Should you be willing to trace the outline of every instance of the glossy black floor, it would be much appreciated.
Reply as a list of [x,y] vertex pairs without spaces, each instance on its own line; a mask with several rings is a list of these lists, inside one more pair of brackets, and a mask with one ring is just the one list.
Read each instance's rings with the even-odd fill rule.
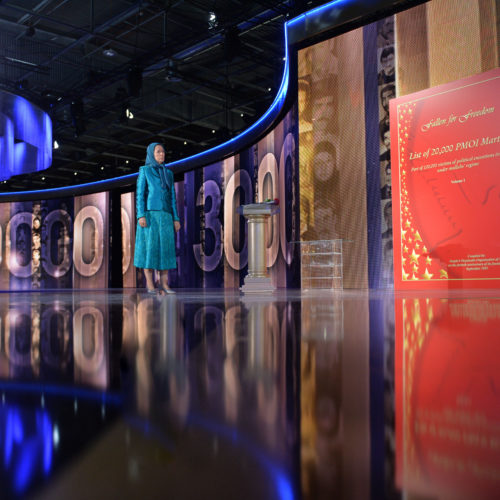
[[496,498],[500,489],[500,291],[399,295],[389,292],[321,292],[279,291],[268,297],[242,296],[234,291],[184,291],[164,297],[151,296],[140,290],[0,293],[0,498],[73,499],[173,498],[178,499],[245,499]]

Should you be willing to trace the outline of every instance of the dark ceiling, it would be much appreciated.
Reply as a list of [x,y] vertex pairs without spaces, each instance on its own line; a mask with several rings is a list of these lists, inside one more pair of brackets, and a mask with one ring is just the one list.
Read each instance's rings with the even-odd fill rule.
[[[53,134],[59,145],[53,152],[52,167],[36,174],[15,176],[0,187],[3,192],[76,184],[134,173],[143,163],[146,145],[155,141],[165,144],[168,162],[208,149],[240,132],[258,119],[271,103],[282,77],[284,49],[283,28],[285,21],[325,1],[169,0],[138,1],[126,0],[0,0],[0,89],[23,96],[49,113],[53,124]],[[210,12],[216,13],[216,22],[209,23]]]

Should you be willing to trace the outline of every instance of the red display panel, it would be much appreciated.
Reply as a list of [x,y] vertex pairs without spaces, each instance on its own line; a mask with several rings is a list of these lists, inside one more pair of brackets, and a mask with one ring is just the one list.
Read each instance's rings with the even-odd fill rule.
[[390,104],[391,135],[392,153],[393,218],[394,238],[394,285],[396,289],[467,288],[491,288],[500,286],[500,220],[498,216],[500,205],[500,68],[492,71],[392,100]]
[[396,485],[408,496],[431,498],[461,498],[488,499],[498,497],[498,483],[500,475],[500,401],[497,389],[500,383],[500,367],[498,363],[498,353],[500,349],[500,302],[499,298],[453,299],[419,297],[396,299]]

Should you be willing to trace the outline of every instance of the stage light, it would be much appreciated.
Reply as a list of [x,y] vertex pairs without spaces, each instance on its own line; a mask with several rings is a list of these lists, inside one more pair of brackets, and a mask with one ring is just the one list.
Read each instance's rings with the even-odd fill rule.
[[116,53],[112,48],[105,48],[103,51],[103,55],[105,55],[107,57],[113,57],[117,54]]
[[208,14],[208,25],[209,29],[213,29],[217,28],[218,24],[217,16],[215,12],[211,11]]
[[74,176],[77,176],[77,172],[74,172]]
[[104,166],[101,166],[100,169],[101,171],[104,170]]
[[212,131],[212,134],[216,134],[214,133],[216,132],[214,128]]
[[166,68],[165,67],[166,71],[165,80],[174,83],[182,81],[182,78],[178,71],[177,63],[173,60],[168,60]]
[[46,179],[43,175],[41,179],[43,181]]
[[57,140],[54,140],[53,143],[53,149],[59,149],[59,144]]
[[187,141],[184,141],[184,145],[187,145]]
[[134,116],[130,109],[128,107],[125,112],[125,116],[129,119],[133,119],[134,117]]

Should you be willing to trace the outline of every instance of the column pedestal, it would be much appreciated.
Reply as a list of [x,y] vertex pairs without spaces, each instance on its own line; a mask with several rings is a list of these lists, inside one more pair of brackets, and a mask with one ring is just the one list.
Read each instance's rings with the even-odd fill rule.
[[267,271],[266,260],[267,229],[269,217],[279,212],[278,206],[266,203],[258,203],[241,206],[237,210],[247,219],[248,227],[248,273],[240,290],[245,293],[269,293],[275,290]]

